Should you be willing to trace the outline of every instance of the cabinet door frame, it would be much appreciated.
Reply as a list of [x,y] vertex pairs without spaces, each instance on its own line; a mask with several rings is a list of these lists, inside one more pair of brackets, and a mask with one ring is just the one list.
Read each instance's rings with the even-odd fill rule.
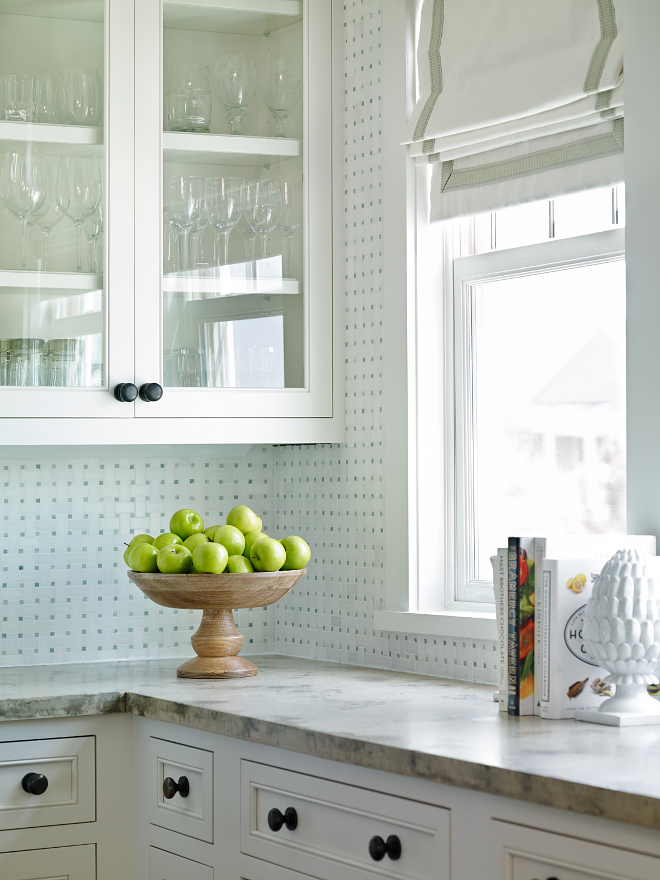
[[[175,418],[272,420],[312,418],[333,419],[337,357],[334,353],[336,327],[333,321],[333,246],[333,193],[336,189],[333,170],[333,94],[333,0],[303,0],[303,53],[306,87],[303,93],[303,177],[306,214],[304,286],[305,296],[305,388],[296,389],[205,389],[167,388],[157,406],[136,401],[136,417],[162,420]],[[136,343],[135,358],[137,383],[162,381],[162,105],[162,0],[136,0],[136,32],[141,37],[136,59],[136,222],[135,305]]]
[[104,0],[104,144],[102,170],[104,176],[105,234],[104,284],[105,288],[103,341],[105,383],[99,387],[70,388],[20,387],[0,386],[0,408],[2,412],[2,442],[51,442],[31,420],[61,420],[64,412],[68,419],[126,419],[134,417],[134,404],[119,404],[109,392],[118,382],[134,382],[134,271],[134,29],[134,0]]

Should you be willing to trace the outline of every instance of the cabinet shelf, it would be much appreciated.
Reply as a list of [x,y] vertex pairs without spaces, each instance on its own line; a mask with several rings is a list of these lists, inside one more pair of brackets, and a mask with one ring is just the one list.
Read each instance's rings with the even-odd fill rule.
[[97,291],[103,288],[103,276],[88,273],[46,272],[23,270],[0,270],[0,294],[17,291],[28,294],[77,294],[83,292]]
[[83,21],[103,22],[104,0],[0,0],[0,14],[23,15]]
[[214,164],[260,166],[299,156],[301,151],[300,141],[291,138],[260,137],[178,132],[163,132],[163,156],[165,162],[176,162],[198,164]]
[[98,152],[98,148],[103,147],[103,128],[95,127],[0,121],[0,140],[3,148],[9,148],[27,143],[37,144],[41,148],[48,147],[47,152],[52,155],[65,155],[69,153],[72,146],[77,147],[76,153],[80,154]]
[[221,0],[165,0],[163,7],[163,25],[167,28],[252,35],[259,36],[296,22],[302,18],[302,0]]
[[170,293],[195,293],[204,298],[216,298],[228,296],[261,295],[294,295],[300,293],[300,282],[294,278],[266,279],[248,280],[240,278],[212,278],[165,275],[162,280],[162,291]]

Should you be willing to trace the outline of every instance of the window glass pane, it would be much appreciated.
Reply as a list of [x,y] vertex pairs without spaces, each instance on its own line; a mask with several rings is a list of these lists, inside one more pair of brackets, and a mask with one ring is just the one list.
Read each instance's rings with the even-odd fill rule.
[[611,229],[613,225],[613,187],[604,187],[559,197],[554,200],[554,238],[564,238],[578,236]]
[[549,200],[542,200],[512,207],[496,212],[496,225],[495,246],[497,250],[512,248],[547,241],[549,237]]
[[473,288],[473,363],[472,390],[474,426],[474,518],[477,579],[491,580],[489,557],[498,546],[504,546],[508,535],[579,534],[625,532],[625,262],[617,261],[489,282]]

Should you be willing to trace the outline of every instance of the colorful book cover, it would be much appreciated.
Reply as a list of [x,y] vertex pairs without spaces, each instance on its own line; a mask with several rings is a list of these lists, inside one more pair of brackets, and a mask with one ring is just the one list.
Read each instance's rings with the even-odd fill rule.
[[518,702],[520,715],[534,715],[535,648],[535,573],[536,567],[534,558],[535,538],[519,538],[518,614]]
[[518,538],[510,537],[508,541],[508,564],[507,568],[508,598],[507,614],[508,628],[508,647],[507,651],[508,663],[508,693],[507,710],[509,715],[519,715],[519,689],[518,636],[519,630],[518,626],[519,610],[518,598],[519,562],[519,552],[520,546]]

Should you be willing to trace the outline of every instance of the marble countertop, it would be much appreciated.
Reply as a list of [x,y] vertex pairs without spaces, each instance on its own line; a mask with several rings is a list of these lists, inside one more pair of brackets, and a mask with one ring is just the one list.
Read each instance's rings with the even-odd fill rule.
[[656,829],[660,829],[660,727],[619,728],[569,721],[545,721],[537,717],[512,718],[500,712],[492,697],[493,687],[436,678],[274,656],[253,658],[261,670],[255,678],[221,681],[176,679],[177,660],[168,660],[5,668],[0,675],[0,720],[7,721],[126,712],[328,759]]

